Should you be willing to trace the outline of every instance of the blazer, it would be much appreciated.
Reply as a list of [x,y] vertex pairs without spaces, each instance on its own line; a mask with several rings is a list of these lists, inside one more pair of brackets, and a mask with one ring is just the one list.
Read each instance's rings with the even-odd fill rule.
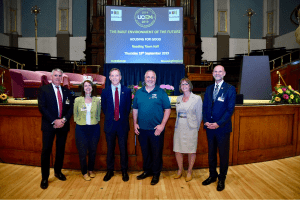
[[[231,117],[234,111],[235,106],[236,94],[235,87],[225,82],[224,81],[216,98],[216,102],[213,102],[213,96],[214,84],[207,87],[204,98],[203,107],[203,119],[204,123],[208,122],[213,123],[211,122],[215,122],[219,125],[219,129],[215,129],[220,133],[230,133],[232,130],[232,126]],[[205,129],[210,130],[205,126],[204,125]]]
[[[102,91],[101,98],[101,108],[105,116],[104,129],[104,131],[108,133],[112,130],[114,118],[114,107],[113,96],[112,92],[111,85],[110,85]],[[128,132],[129,130],[129,116],[131,109],[131,101],[132,103],[131,94],[131,90],[125,86],[121,85],[121,91],[119,105],[119,109],[120,119],[119,119],[122,125],[123,128],[124,126],[124,131]]]
[[[58,107],[55,92],[53,88],[52,84],[48,84],[39,88],[38,99],[38,106],[40,111],[42,115],[42,119],[41,130],[44,131],[54,131],[53,124],[52,124],[55,120],[59,118],[58,115]],[[61,87],[62,91],[63,103],[62,117],[65,117],[67,121],[66,121],[65,125],[60,129],[63,131],[67,131],[67,133],[70,129],[70,124],[69,122],[71,117],[73,113],[73,103],[74,99],[71,93],[67,88]]]
[[[202,101],[201,97],[192,93],[191,94],[189,100],[190,104],[189,107],[187,111],[187,116],[188,126],[191,128],[195,128],[199,131],[200,126],[202,119]],[[180,103],[183,97],[183,95],[177,97],[177,101],[176,106],[177,108],[178,103]],[[178,122],[178,112],[176,108],[176,112],[177,116],[175,124],[175,128],[177,128]]]
[[[86,110],[83,111],[82,109],[87,106],[86,105],[85,102],[85,98],[82,96],[75,98],[74,109],[74,122],[79,125],[86,125]],[[92,97],[91,114],[91,124],[93,125],[97,124],[100,120],[101,107],[100,100],[100,99],[96,97]]]

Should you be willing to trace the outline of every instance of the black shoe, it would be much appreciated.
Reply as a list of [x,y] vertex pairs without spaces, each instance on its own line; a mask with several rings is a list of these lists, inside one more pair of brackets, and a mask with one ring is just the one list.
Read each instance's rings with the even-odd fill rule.
[[108,181],[114,176],[114,172],[112,171],[108,171],[105,176],[104,175],[103,181],[107,182]]
[[151,174],[153,173],[149,173],[143,172],[143,173],[137,176],[137,180],[141,180],[146,178],[153,175]]
[[151,185],[156,185],[159,181],[159,177],[160,176],[157,175],[153,176],[151,183]]
[[225,189],[225,181],[221,180],[219,180],[218,183],[217,187],[217,191],[221,191]]
[[66,181],[66,179],[65,175],[60,172],[61,173],[55,173],[55,177],[59,178],[58,179],[62,181]]
[[125,171],[126,172],[122,172],[122,180],[125,182],[127,182],[129,179],[128,173]]
[[202,185],[208,185],[214,182],[216,182],[217,178],[209,177],[204,181],[203,180]]
[[40,186],[42,189],[47,189],[48,187],[48,180],[46,179],[42,179]]

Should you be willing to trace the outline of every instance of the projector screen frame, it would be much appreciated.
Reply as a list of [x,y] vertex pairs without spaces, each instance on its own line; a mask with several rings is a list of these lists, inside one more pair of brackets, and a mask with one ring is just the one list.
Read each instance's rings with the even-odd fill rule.
[[[185,33],[184,26],[184,21],[183,10],[183,6],[162,7],[148,7],[142,6],[144,7],[136,6],[127,6],[105,5],[104,30],[104,63],[107,64],[184,64],[185,59],[184,58],[184,43],[185,45],[184,38],[184,31]],[[107,17],[111,17],[109,16],[107,11],[109,8],[122,9],[120,8],[124,9],[124,7],[127,8],[134,8],[138,10],[139,9],[144,8],[157,9],[155,8],[172,9],[181,9],[180,12],[181,30],[181,43],[177,43],[181,45],[181,52],[182,62],[167,62],[163,63],[153,62],[142,62],[144,63],[138,62],[130,63],[126,62],[122,63],[123,62],[107,62],[107,21]]]

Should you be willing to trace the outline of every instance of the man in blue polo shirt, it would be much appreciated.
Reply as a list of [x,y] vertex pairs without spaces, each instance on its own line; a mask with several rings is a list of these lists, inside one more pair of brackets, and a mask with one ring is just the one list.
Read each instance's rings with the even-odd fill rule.
[[153,176],[151,183],[151,185],[155,185],[159,182],[159,178],[163,163],[162,159],[162,155],[164,140],[164,129],[170,115],[171,109],[169,98],[164,90],[155,85],[156,81],[156,75],[154,71],[148,70],[145,74],[145,81],[146,85],[137,91],[133,103],[133,114],[134,130],[138,137],[141,147],[143,158],[143,168],[144,172],[136,178],[140,180],[144,179],[149,176]]

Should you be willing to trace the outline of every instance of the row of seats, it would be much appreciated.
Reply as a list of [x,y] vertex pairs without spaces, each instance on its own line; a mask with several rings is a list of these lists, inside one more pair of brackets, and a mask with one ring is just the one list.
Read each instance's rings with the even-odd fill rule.
[[[52,83],[52,76],[51,72],[43,71],[35,71],[16,69],[9,69],[10,75],[11,77],[12,95],[15,98],[36,98],[38,90],[37,89],[42,86],[47,84]],[[93,76],[94,84],[104,86],[100,88],[103,89],[105,86],[106,77],[102,75],[96,74],[84,74],[68,73],[64,73],[63,76],[62,82],[61,84],[69,89],[78,89],[78,85],[82,84],[83,76]]]

